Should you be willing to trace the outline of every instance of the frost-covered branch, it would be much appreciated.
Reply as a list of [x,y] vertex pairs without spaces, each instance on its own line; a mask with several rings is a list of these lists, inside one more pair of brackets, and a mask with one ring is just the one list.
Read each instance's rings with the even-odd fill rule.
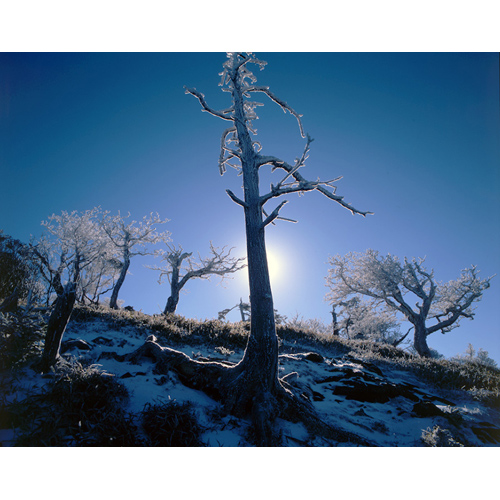
[[186,86],[184,86],[185,92],[186,94],[190,94],[197,98],[200,103],[202,110],[207,112],[215,116],[224,120],[230,121],[234,121],[234,118],[229,114],[232,110],[231,108],[227,110],[222,111],[218,111],[213,109],[206,104],[205,96],[194,88],[189,88]]

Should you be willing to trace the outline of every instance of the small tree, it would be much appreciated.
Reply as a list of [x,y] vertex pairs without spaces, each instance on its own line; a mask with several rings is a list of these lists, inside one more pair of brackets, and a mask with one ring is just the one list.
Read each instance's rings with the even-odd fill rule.
[[[203,388],[224,401],[226,410],[236,415],[252,415],[257,444],[266,445],[275,443],[276,435],[273,429],[273,422],[280,415],[303,420],[306,424],[338,436],[333,429],[320,422],[310,403],[292,392],[290,384],[278,377],[278,340],[276,332],[273,301],[266,255],[265,228],[278,219],[286,200],[266,212],[265,206],[274,199],[290,194],[317,191],[355,214],[367,215],[344,201],[343,197],[336,194],[335,179],[326,181],[309,181],[302,176],[301,169],[305,164],[312,140],[303,130],[300,116],[285,102],[273,94],[268,87],[255,85],[256,79],[249,68],[252,63],[262,69],[265,64],[250,53],[229,53],[223,66],[221,85],[231,96],[231,104],[225,110],[215,110],[208,105],[203,94],[192,88],[186,88],[186,92],[196,98],[204,111],[228,123],[229,127],[222,133],[219,170],[222,175],[228,166],[234,167],[243,177],[243,198],[239,197],[227,189],[228,196],[243,209],[245,222],[250,298],[252,308],[250,333],[243,357],[237,365],[230,367],[215,363],[200,363],[187,357],[182,353],[164,348],[151,341],[137,355],[144,353],[156,357],[164,365],[171,364],[186,382],[199,388]],[[297,119],[301,135],[306,141],[303,153],[293,165],[277,157],[262,155],[260,145],[251,139],[255,132],[252,122],[257,117],[254,109],[261,104],[250,100],[255,93],[266,95],[284,111],[289,113]],[[260,193],[259,178],[260,169],[269,166],[272,171],[281,173],[280,178],[265,195]]]
[[243,303],[241,297],[239,303],[230,308],[225,309],[219,312],[218,313],[218,319],[222,321],[226,319],[227,314],[233,310],[233,309],[238,308],[240,312],[241,320],[243,322],[249,321],[251,308],[249,303]]
[[92,266],[98,265],[102,259],[109,259],[110,255],[108,242],[103,236],[96,219],[99,209],[95,208],[80,214],[75,211],[69,213],[64,210],[60,216],[54,214],[41,224],[48,230],[50,237],[42,239],[39,246],[34,246],[48,271],[46,275],[57,294],[48,324],[47,333],[41,363],[41,369],[45,371],[56,362],[59,356],[60,343],[72,312],[83,273]]
[[[386,304],[391,310],[399,312],[412,324],[414,331],[414,348],[421,357],[432,357],[426,338],[433,333],[439,331],[446,333],[457,327],[462,318],[474,319],[472,304],[479,301],[485,289],[489,288],[491,278],[480,280],[475,266],[464,270],[458,279],[442,284],[435,280],[433,271],[427,271],[423,266],[423,259],[414,259],[410,261],[405,258],[402,264],[397,257],[389,255],[383,257],[376,251],[367,249],[366,253],[350,253],[343,257],[337,255],[328,259],[331,266],[327,278],[327,286],[331,289],[326,298],[333,303],[346,300],[353,296],[366,296]],[[414,305],[406,298],[408,294],[414,297]]]
[[245,267],[244,258],[234,258],[230,256],[232,249],[226,250],[225,246],[220,250],[212,245],[210,241],[210,247],[211,255],[207,257],[203,258],[199,255],[197,260],[192,257],[192,253],[184,252],[181,246],[177,247],[168,245],[168,251],[163,255],[162,260],[167,265],[158,267],[150,266],[150,268],[160,272],[159,283],[163,283],[164,277],[166,276],[170,285],[170,294],[163,312],[164,314],[171,313],[175,313],[180,297],[180,292],[188,281],[196,278],[203,279],[210,279],[211,276],[220,276],[221,282],[229,274],[235,273]]
[[155,244],[161,241],[168,242],[170,233],[167,231],[160,233],[156,231],[156,226],[168,222],[168,219],[162,220],[157,213],[146,216],[140,222],[132,221],[127,223],[126,219],[131,216],[122,217],[119,211],[117,216],[111,216],[109,210],[103,213],[102,228],[110,240],[118,255],[119,261],[116,263],[119,270],[119,275],[113,287],[110,302],[110,307],[114,309],[118,309],[117,301],[119,292],[124,282],[129,269],[132,257],[139,255],[143,256],[156,254],[157,252],[151,251],[146,248],[147,245]]
[[[251,303],[244,303],[240,297],[240,302],[235,305],[231,308],[225,309],[218,313],[218,320],[225,320],[228,313],[232,311],[233,309],[238,308],[240,312],[241,320],[243,322],[249,322],[251,315]],[[278,313],[278,312],[275,308],[274,313],[275,319],[275,323],[278,325],[286,323],[287,317]]]
[[471,342],[466,349],[464,354],[458,354],[450,359],[452,360],[461,363],[467,362],[481,365],[486,366],[493,368],[499,368],[495,360],[489,357],[489,352],[481,348],[476,351]]
[[385,308],[380,308],[378,302],[362,300],[357,296],[345,301],[341,301],[332,305],[339,310],[337,321],[337,327],[344,336],[349,339],[354,339],[371,340],[375,342],[394,344],[400,344],[402,340],[402,336],[399,327],[399,322],[396,317],[396,311]]

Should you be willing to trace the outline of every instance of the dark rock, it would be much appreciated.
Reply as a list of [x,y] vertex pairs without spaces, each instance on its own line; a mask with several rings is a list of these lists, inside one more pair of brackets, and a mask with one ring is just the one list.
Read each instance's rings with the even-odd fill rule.
[[395,385],[387,383],[375,384],[368,384],[362,381],[350,381],[349,385],[344,385],[335,387],[332,394],[345,396],[348,400],[356,400],[361,402],[382,403],[386,403],[391,399],[402,395],[399,387]]
[[108,346],[113,345],[113,340],[110,339],[102,336],[99,336],[93,339],[93,343],[101,345],[106,345]]
[[98,360],[103,359],[114,359],[120,362],[121,362],[125,361],[126,355],[122,355],[117,353],[113,351],[104,351],[106,352],[102,352],[98,359]]
[[137,372],[134,374],[129,373],[131,372],[127,372],[121,376],[120,379],[125,379],[137,376],[145,376],[146,374],[146,372]]
[[429,417],[441,416],[445,416],[444,412],[443,412],[432,403],[425,401],[420,401],[413,406],[412,413],[413,416],[424,418]]
[[357,416],[361,416],[371,418],[368,414],[365,413],[363,409],[361,409],[357,411],[352,415]]
[[322,394],[316,391],[312,390],[311,389],[312,397],[313,401],[322,401],[326,398]]
[[89,350],[92,348],[88,343],[83,340],[79,339],[74,339],[76,340],[70,340],[62,342],[61,345],[60,351],[63,353],[71,349],[76,348],[80,350]]
[[304,359],[317,363],[322,363],[324,360],[323,356],[318,353],[314,352],[304,353]]
[[335,382],[339,381],[344,378],[344,374],[337,374],[339,375],[334,375],[326,377],[326,378],[315,381],[316,384],[322,384],[331,382]]
[[363,361],[363,367],[367,369],[369,371],[374,373],[379,376],[383,376],[383,372],[377,366],[372,363]]
[[158,379],[154,379],[154,382],[158,385],[163,385],[168,382],[168,378],[164,375],[163,375]]

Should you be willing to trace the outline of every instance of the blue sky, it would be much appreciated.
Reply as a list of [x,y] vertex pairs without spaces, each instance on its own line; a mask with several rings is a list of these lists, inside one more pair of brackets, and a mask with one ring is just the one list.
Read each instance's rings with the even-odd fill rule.
[[[374,211],[374,216],[357,217],[317,193],[291,197],[281,215],[300,221],[296,224],[281,222],[267,229],[268,248],[278,269],[271,273],[275,306],[282,315],[330,320],[329,305],[324,300],[328,256],[372,248],[401,257],[424,257],[441,282],[458,277],[461,269],[476,263],[483,278],[500,272],[500,178],[499,63],[498,53],[257,53],[268,65],[263,72],[255,72],[258,79],[302,115],[305,130],[315,139],[303,176],[326,179],[343,175],[337,190],[358,209]],[[217,167],[220,139],[225,123],[201,111],[196,99],[184,94],[183,85],[198,88],[214,108],[226,108],[229,96],[217,86],[225,53],[0,53],[0,229],[24,241],[41,234],[40,222],[55,212],[90,209],[99,204],[105,210],[130,212],[136,220],[153,211],[170,220],[165,226],[172,234],[173,243],[206,256],[211,239],[216,246],[235,246],[234,255],[245,255],[243,211],[226,196],[225,188],[238,192],[242,180],[231,170],[221,177]],[[429,345],[448,356],[463,352],[469,343],[485,349],[500,363],[499,313],[500,287],[497,276],[477,307],[476,317],[445,336],[435,332],[429,339]],[[208,318],[248,297],[244,271],[221,287],[217,281],[190,281],[177,310],[188,317]],[[295,120],[263,96],[256,127],[264,152],[292,162],[304,149]],[[120,296],[127,303],[150,314],[162,310],[168,296],[168,285],[157,285],[157,274],[143,267],[152,261],[136,256]],[[262,191],[268,189],[271,177],[263,175]]]

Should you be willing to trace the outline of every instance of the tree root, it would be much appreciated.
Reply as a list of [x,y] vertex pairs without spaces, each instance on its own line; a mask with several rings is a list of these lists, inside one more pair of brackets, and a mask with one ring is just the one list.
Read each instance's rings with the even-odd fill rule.
[[317,414],[312,404],[304,393],[298,395],[287,381],[290,374],[281,379],[277,378],[270,388],[262,384],[261,378],[244,366],[243,360],[235,365],[217,361],[206,361],[194,360],[182,352],[157,344],[155,335],[150,335],[145,344],[133,352],[125,356],[124,360],[137,364],[141,358],[145,357],[155,360],[156,372],[165,374],[171,370],[175,371],[184,385],[204,392],[209,396],[223,404],[225,411],[237,417],[251,416],[253,436],[256,446],[280,446],[284,440],[275,423],[277,417],[295,423],[302,422],[311,435],[320,436],[328,440],[362,446],[373,446],[373,444],[352,433],[335,428],[322,420]]

